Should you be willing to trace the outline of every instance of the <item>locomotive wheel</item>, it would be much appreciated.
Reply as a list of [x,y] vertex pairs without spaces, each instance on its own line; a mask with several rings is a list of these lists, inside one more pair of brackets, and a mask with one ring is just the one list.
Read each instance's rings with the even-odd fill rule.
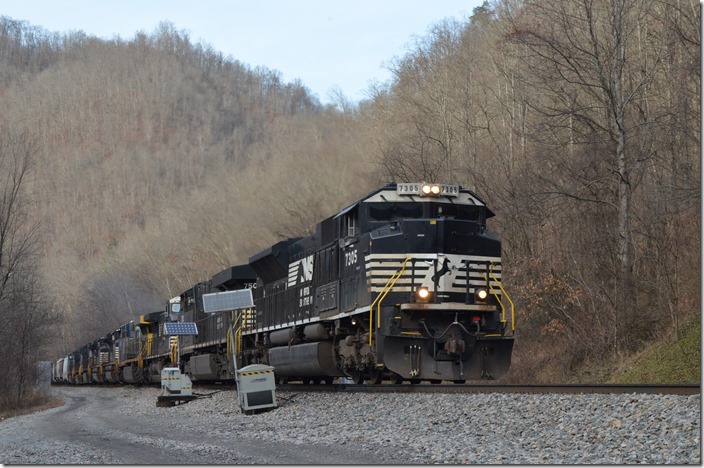
[[430,382],[432,384],[441,384],[442,382],[442,380],[438,379],[431,379]]
[[403,383],[404,379],[401,375],[394,373],[393,372],[392,379],[393,384],[399,385]]
[[370,383],[373,384],[377,385],[382,383],[383,379],[383,371],[380,369],[371,369],[370,372]]
[[354,369],[350,373],[350,377],[353,381],[354,384],[363,384],[364,382],[364,374],[359,370]]
[[466,382],[466,380],[462,379],[464,380],[454,380],[453,383],[456,384],[465,384]]
[[417,385],[421,383],[421,379],[410,379],[409,382],[414,385]]

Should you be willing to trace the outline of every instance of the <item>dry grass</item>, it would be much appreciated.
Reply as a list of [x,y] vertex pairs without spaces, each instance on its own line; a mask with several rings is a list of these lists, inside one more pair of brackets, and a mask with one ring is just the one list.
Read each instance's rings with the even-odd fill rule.
[[666,384],[701,383],[701,315],[693,314],[685,324],[682,333],[679,337],[675,337],[674,332],[647,346],[644,350],[621,362],[619,367],[612,377],[613,383],[649,383]]
[[29,399],[19,407],[7,407],[4,404],[0,411],[0,421],[14,417],[47,410],[53,408],[62,406],[66,403],[60,398],[45,395],[41,396],[35,396]]

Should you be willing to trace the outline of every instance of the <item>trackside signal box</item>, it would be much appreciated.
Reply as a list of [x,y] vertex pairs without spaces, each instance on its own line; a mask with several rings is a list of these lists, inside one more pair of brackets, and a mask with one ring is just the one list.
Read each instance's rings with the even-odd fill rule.
[[238,399],[241,411],[247,414],[252,414],[261,410],[265,410],[275,408],[278,406],[275,394],[275,376],[273,367],[260,364],[253,364],[238,370]]
[[182,374],[179,367],[168,367],[161,370],[161,383],[162,395],[157,397],[157,407],[166,407],[175,405],[185,403],[197,398],[192,392],[192,383],[188,375]]

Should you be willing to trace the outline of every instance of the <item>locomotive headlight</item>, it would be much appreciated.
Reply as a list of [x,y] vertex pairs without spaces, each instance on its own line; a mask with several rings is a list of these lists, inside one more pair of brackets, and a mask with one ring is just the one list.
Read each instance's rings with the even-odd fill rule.
[[421,196],[437,196],[441,193],[441,189],[440,185],[434,184],[423,184],[421,188]]
[[416,293],[418,300],[423,302],[427,301],[430,297],[430,291],[425,287],[421,287],[416,290]]
[[478,301],[486,301],[489,295],[488,290],[485,288],[477,288],[475,291],[475,296]]

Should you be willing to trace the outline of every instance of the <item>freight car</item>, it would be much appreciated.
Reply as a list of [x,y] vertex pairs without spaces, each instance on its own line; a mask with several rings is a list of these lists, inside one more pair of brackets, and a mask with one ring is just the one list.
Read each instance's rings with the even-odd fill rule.
[[[514,340],[514,306],[502,285],[501,241],[486,228],[486,220],[495,215],[475,193],[454,184],[392,183],[378,189],[317,224],[313,235],[284,240],[251,257],[248,264],[231,267],[192,287],[170,301],[165,310],[144,315],[57,361],[54,372],[55,381],[76,383],[159,382],[161,368],[176,364],[195,381],[231,381],[238,367],[259,363],[273,366],[278,381],[329,382],[344,376],[356,383],[443,381],[463,382],[468,379],[498,378],[509,370]],[[168,330],[171,323],[193,324],[193,333],[179,336]]]

